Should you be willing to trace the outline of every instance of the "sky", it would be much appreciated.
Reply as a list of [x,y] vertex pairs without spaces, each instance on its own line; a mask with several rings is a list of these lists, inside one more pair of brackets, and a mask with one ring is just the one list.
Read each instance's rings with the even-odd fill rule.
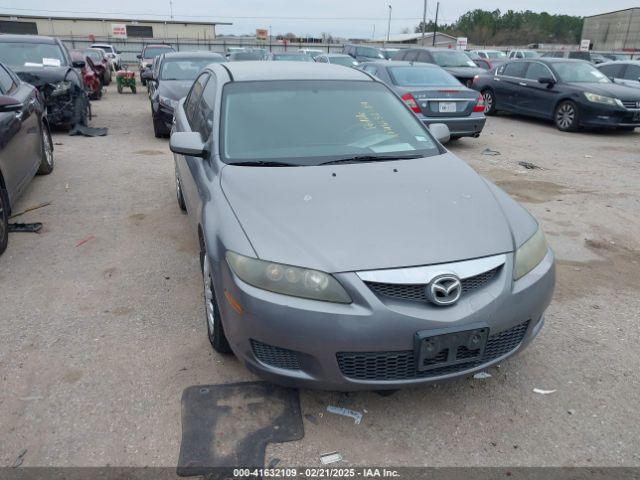
[[[389,5],[392,5],[391,34],[401,33],[408,28],[412,30],[422,20],[423,0],[185,0],[168,0],[111,0],[107,1],[77,0],[20,0],[0,0],[0,13],[12,13],[18,15],[80,16],[106,18],[117,16],[126,18],[147,19],[169,19],[172,7],[174,19],[232,22],[232,26],[217,26],[217,34],[253,34],[256,28],[270,28],[273,35],[290,32],[303,36],[318,36],[323,32],[342,37],[379,38],[386,36]],[[488,10],[529,10],[540,12],[585,16],[637,6],[637,0],[609,0],[605,3],[601,0],[523,0],[441,0],[438,23],[450,23],[469,10],[478,8]],[[436,0],[427,0],[427,19],[433,20],[436,9]]]

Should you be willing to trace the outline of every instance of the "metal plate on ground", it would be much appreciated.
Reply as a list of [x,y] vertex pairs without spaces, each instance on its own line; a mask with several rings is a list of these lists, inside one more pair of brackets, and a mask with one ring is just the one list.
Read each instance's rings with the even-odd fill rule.
[[244,383],[195,386],[185,389],[182,396],[182,438],[177,473],[182,476],[208,475],[212,478],[224,478],[236,467],[251,468],[263,468],[266,444],[300,440],[305,436],[297,390],[289,389],[264,382],[248,382]]

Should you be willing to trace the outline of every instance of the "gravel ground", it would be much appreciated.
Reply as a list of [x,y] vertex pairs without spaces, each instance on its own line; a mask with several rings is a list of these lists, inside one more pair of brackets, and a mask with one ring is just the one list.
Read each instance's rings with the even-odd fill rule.
[[[49,200],[53,205],[24,215],[21,220],[44,222],[43,234],[12,234],[7,252],[0,260],[0,466],[10,465],[25,448],[24,466],[171,466],[177,462],[181,434],[180,399],[183,389],[192,385],[243,381],[255,378],[233,358],[213,354],[205,336],[197,246],[174,198],[173,163],[166,140],[154,139],[145,93],[117,95],[112,84],[104,100],[94,103],[94,126],[109,126],[107,138],[70,137],[60,132],[54,135],[56,169],[51,176],[35,178],[16,208],[21,209]],[[269,446],[266,459],[279,458],[282,465],[318,465],[321,452],[341,451],[345,465],[501,466],[506,465],[640,465],[639,354],[640,282],[640,133],[594,133],[562,134],[546,123],[514,117],[490,117],[482,137],[451,143],[449,148],[526,205],[538,217],[558,258],[558,286],[540,337],[522,354],[489,371],[491,379],[465,379],[436,386],[402,391],[386,398],[373,393],[301,392],[302,413],[316,416],[316,423],[305,420],[306,436],[302,441]],[[322,412],[331,403],[365,412],[362,423]],[[548,396],[534,393],[533,388],[557,390]],[[526,169],[517,162],[532,162],[541,169]],[[487,148],[502,153],[494,156],[481,153]]]

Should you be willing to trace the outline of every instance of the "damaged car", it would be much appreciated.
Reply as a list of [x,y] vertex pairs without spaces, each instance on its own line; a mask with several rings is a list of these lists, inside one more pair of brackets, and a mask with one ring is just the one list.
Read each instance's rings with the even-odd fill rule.
[[84,52],[80,50],[69,50],[73,63],[78,64],[81,62],[85,62],[85,66],[82,68],[75,68],[81,74],[85,88],[90,99],[95,100],[99,100],[102,96],[102,84],[99,73],[93,65],[89,57],[85,57]]
[[11,68],[22,80],[36,87],[41,95],[46,107],[47,115],[50,125],[64,129],[71,129],[75,124],[86,125],[90,109],[89,99],[85,91],[82,78],[75,68],[83,69],[85,62],[79,61],[73,62],[66,47],[57,39],[50,37],[31,35],[0,35],[0,61]]

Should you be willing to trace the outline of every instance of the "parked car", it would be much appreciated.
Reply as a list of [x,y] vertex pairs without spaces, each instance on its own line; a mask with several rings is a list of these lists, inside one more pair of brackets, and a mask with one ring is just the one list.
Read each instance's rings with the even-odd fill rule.
[[474,76],[485,72],[471,60],[467,54],[462,51],[458,50],[438,48],[409,48],[398,52],[393,58],[394,60],[436,64],[443,68],[454,76],[462,83],[467,86],[470,86]]
[[300,53],[305,54],[310,56],[314,59],[319,55],[324,54],[323,50],[319,49],[306,48],[302,48],[297,51]]
[[386,58],[382,51],[378,48],[370,46],[349,44],[343,47],[342,53],[349,55],[354,58],[359,62],[378,61],[386,60]]
[[543,58],[565,58],[582,60],[597,64],[605,62],[606,58],[599,54],[586,51],[579,51],[575,50],[569,51],[563,50],[565,51],[554,51],[546,52],[540,56]]
[[[208,338],[216,352],[233,352],[250,370],[272,381],[296,387],[303,386],[333,390],[394,389],[464,376],[501,362],[526,347],[541,330],[554,287],[554,258],[535,219],[513,199],[439,144],[450,134],[445,124],[425,126],[385,84],[356,69],[299,62],[282,63],[277,70],[266,62],[210,64],[198,77],[186,98],[178,103],[170,145],[176,164],[176,190],[179,207],[188,212],[191,228],[200,248]],[[291,122],[304,111],[304,121]]]
[[508,57],[505,52],[497,50],[472,50],[469,52],[477,55],[481,58],[491,60],[506,61]]
[[86,125],[89,111],[89,100],[84,88],[82,78],[75,68],[83,68],[85,62],[73,62],[66,48],[59,39],[43,36],[2,34],[0,38],[0,61],[13,70],[22,80],[35,86],[39,91],[46,106],[48,123],[52,126],[64,128],[70,128],[77,123]]
[[112,72],[111,63],[105,55],[103,50],[90,48],[84,51],[85,55],[91,59],[93,66],[99,74],[102,84],[106,86],[110,84],[112,79]]
[[140,60],[139,65],[139,72],[141,79],[142,86],[146,86],[146,80],[142,78],[142,72],[151,67],[154,58],[161,54],[166,53],[174,52],[175,50],[170,45],[162,44],[152,44],[148,45],[145,45],[141,53],[136,56]]
[[85,90],[90,99],[95,100],[99,100],[102,96],[102,82],[99,74],[93,65],[91,59],[85,55],[84,51],[80,50],[68,50],[73,63],[78,64],[84,61],[84,67],[75,69],[81,74]]
[[624,61],[627,60],[631,60],[632,58],[631,54],[623,53],[602,53],[602,54],[606,59],[616,61],[620,60]]
[[533,50],[523,49],[513,50],[509,51],[508,56],[509,59],[515,59],[536,58],[540,56],[540,55],[537,51]]
[[269,52],[264,60],[271,61],[285,61],[308,62],[314,62],[313,58],[309,55],[303,53],[297,52]]
[[322,54],[315,57],[314,60],[319,63],[325,63],[336,64],[350,67],[354,67],[359,65],[358,61],[352,57],[346,54],[330,53],[326,54]]
[[451,139],[457,139],[461,137],[479,137],[486,120],[484,113],[484,104],[482,96],[477,92],[462,85],[457,79],[440,67],[432,64],[391,61],[387,62],[374,62],[361,64],[359,68],[373,75],[392,88],[426,126],[436,123],[443,123],[449,127]]
[[640,61],[630,61],[617,61],[600,64],[597,68],[605,75],[616,83],[622,84],[631,87],[640,88]]
[[380,51],[387,60],[389,60],[401,49],[397,48],[380,48]]
[[496,68],[500,64],[505,62],[502,59],[498,60],[480,57],[477,53],[473,52],[466,52],[467,56],[469,56],[476,66],[488,71]]
[[229,47],[228,46],[225,57],[226,56],[228,60],[232,54],[240,52],[244,52],[248,50],[244,47]]
[[501,66],[492,74],[481,75],[474,80],[473,88],[481,92],[485,100],[485,114],[490,115],[500,111],[507,111],[540,118],[552,120],[560,131],[576,131],[581,127],[605,127],[632,130],[640,125],[640,90],[615,84],[589,62],[579,60],[548,58],[535,58],[537,59],[511,61]]
[[53,148],[44,106],[41,101],[38,91],[35,87],[24,82],[8,68],[0,63],[0,255],[6,250],[8,243],[8,235],[9,229],[8,220],[17,201],[35,174],[47,175],[54,169]]
[[120,70],[122,68],[121,53],[120,51],[116,49],[113,45],[109,44],[99,43],[95,43],[90,46],[90,48],[96,48],[100,49],[104,51],[106,56],[111,63],[114,71]]
[[199,52],[176,52],[163,54],[159,58],[158,76],[148,79],[148,84],[153,86],[153,92],[150,98],[152,119],[155,136],[159,138],[170,133],[173,121],[174,111],[179,100],[187,94],[199,72],[208,64],[224,62],[225,58],[217,53],[205,51]]
[[261,52],[257,52],[245,50],[235,51],[227,55],[228,61],[232,62],[243,61],[255,61],[264,60],[264,57]]

